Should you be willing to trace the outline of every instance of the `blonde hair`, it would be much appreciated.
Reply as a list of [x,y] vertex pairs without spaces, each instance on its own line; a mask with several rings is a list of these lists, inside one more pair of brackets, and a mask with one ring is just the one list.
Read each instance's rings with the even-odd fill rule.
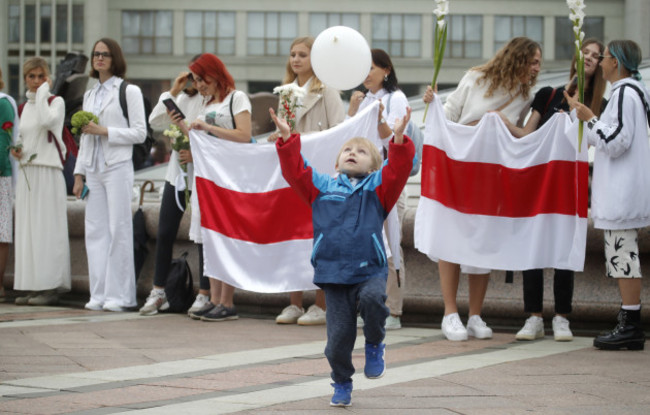
[[366,148],[369,151],[372,163],[371,164],[371,171],[375,171],[380,169],[383,162],[383,159],[377,148],[369,139],[362,137],[354,137],[345,142],[339,151],[336,160],[336,168],[338,168],[338,161],[345,148],[349,145],[355,145]]
[[529,66],[537,51],[541,51],[540,45],[536,42],[526,37],[517,37],[512,39],[496,53],[494,57],[484,64],[471,69],[484,73],[479,79],[479,82],[486,82],[489,84],[485,97],[491,97],[496,90],[503,88],[512,95],[517,94],[520,90],[524,98],[529,98],[531,87],[536,84],[537,76],[533,74],[527,84],[522,83],[521,79],[528,75],[530,71]]
[[37,57],[33,57],[26,60],[23,65],[23,78],[25,78],[29,72],[35,69],[41,68],[49,78],[50,74],[49,66],[46,60],[41,57]]
[[[311,54],[311,49],[314,42],[314,38],[310,36],[305,37],[300,37],[295,39],[292,43],[290,47],[290,51],[296,45],[301,44],[306,45]],[[293,71],[291,67],[291,57],[289,57],[287,61],[285,75],[282,83],[287,84],[291,83],[298,77]],[[313,76],[310,84],[310,88],[308,92],[313,93],[319,93],[323,87],[323,84],[313,72],[313,67],[312,70]]]

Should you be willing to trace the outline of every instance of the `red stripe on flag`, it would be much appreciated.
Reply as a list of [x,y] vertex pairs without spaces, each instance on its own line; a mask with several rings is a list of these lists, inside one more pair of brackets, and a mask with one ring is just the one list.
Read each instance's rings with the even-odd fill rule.
[[198,192],[201,216],[201,226],[219,233],[231,238],[262,244],[266,244],[301,239],[313,239],[311,208],[289,187],[262,193],[243,193],[220,187],[205,178],[196,177],[196,188]]
[[459,161],[449,158],[445,152],[433,146],[425,145],[423,149],[422,180],[421,195],[462,213],[506,217],[530,217],[541,214],[554,214],[577,215],[587,218],[588,180],[588,162],[556,160],[540,165],[520,169],[510,168],[497,164]]

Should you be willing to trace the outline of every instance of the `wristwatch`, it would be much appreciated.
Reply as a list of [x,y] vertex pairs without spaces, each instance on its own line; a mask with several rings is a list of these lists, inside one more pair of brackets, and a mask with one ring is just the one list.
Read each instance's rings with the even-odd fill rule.
[[594,116],[587,122],[587,126],[590,130],[593,129],[593,128],[595,124],[598,120],[598,117]]

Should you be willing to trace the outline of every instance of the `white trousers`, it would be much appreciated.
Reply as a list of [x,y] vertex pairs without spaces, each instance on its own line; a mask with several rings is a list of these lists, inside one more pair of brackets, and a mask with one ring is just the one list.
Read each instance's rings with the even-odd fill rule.
[[85,239],[88,261],[90,293],[92,301],[105,305],[125,307],[133,307],[137,305],[134,263],[132,214],[131,203],[134,175],[131,160],[105,168],[100,172],[87,172],[86,183],[89,189],[85,214]]

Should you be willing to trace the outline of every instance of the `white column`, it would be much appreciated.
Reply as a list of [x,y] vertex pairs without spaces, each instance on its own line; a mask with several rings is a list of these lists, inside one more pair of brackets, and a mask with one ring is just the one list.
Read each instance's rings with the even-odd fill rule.
[[490,14],[485,14],[487,15],[483,15],[483,30],[482,49],[483,59],[490,60],[494,55],[494,39],[495,33],[494,24],[495,22],[494,15]]
[[543,60],[550,61],[555,60],[555,16],[545,16],[543,24],[544,26],[543,43],[544,41],[543,50]]
[[646,0],[626,0],[625,3],[624,35],[626,39],[631,39],[638,43],[642,50],[644,56],[650,56],[650,27],[648,24],[648,20],[650,16],[650,1]]
[[57,51],[56,44],[56,0],[51,0],[51,15],[50,36],[51,42],[50,59],[51,63],[50,64],[52,75],[53,80],[56,76],[57,57],[56,55]]

